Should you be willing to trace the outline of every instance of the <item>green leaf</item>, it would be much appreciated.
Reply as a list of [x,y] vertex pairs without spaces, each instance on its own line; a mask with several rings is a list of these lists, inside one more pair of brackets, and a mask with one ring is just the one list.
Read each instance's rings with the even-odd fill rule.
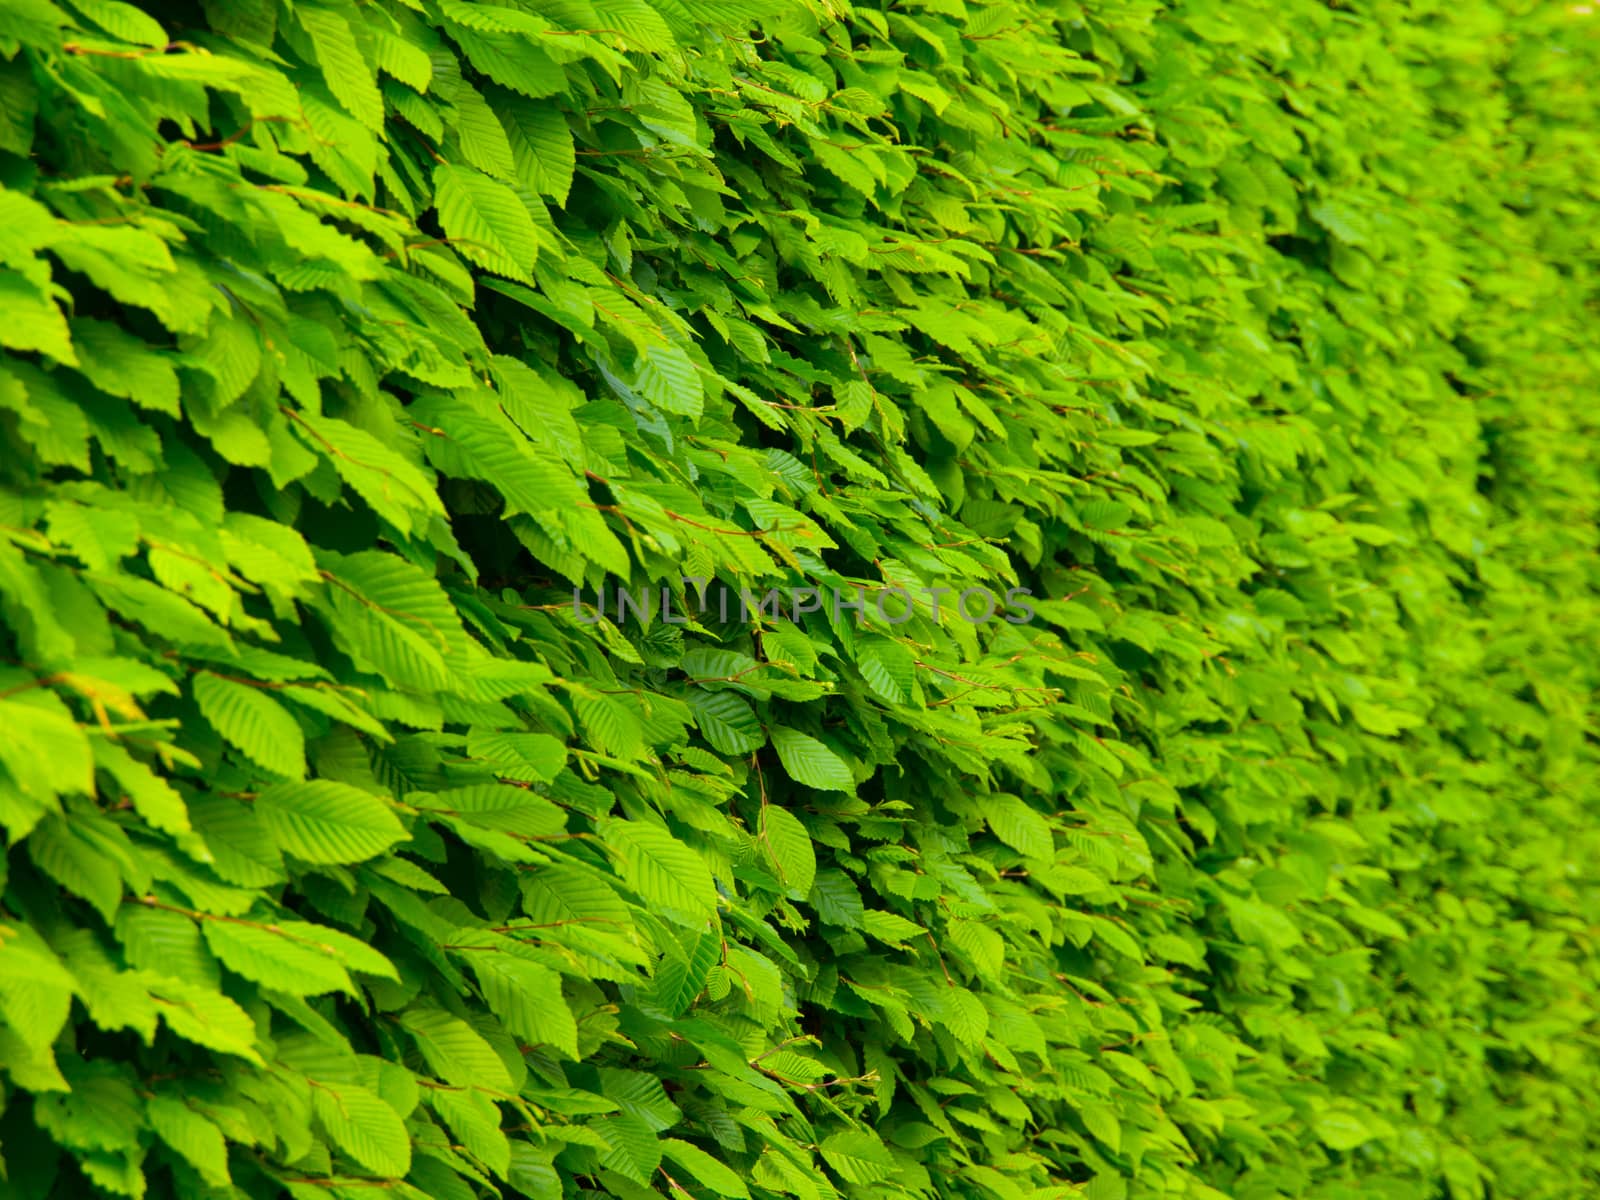
[[40,352],[59,363],[77,366],[79,359],[72,345],[67,319],[59,307],[42,287],[16,273],[0,268],[0,304],[8,318],[0,328],[0,345],[11,350]]
[[1115,1152],[1120,1151],[1122,1143],[1122,1125],[1109,1105],[1097,1102],[1088,1102],[1081,1106],[1080,1115],[1085,1124],[1094,1137]]
[[531,270],[539,250],[539,235],[522,201],[510,187],[470,168],[441,163],[434,170],[435,201],[441,226],[455,248],[465,257],[493,273],[524,281],[531,281]]
[[663,1155],[658,1136],[650,1124],[632,1112],[625,1112],[594,1123],[609,1147],[600,1159],[603,1166],[638,1185],[649,1181],[660,1167]]
[[18,1040],[36,1052],[45,1053],[60,1035],[67,1021],[74,994],[82,990],[80,984],[41,938],[30,929],[21,929],[9,923],[0,923],[0,1021],[9,1026]]
[[882,941],[892,944],[903,944],[909,939],[929,932],[923,927],[894,913],[880,910],[870,910],[862,913],[862,921],[867,932],[872,936]]
[[984,816],[995,835],[1018,852],[1028,857],[1048,860],[1054,857],[1054,841],[1048,821],[1019,797],[1004,794],[988,797],[984,804]]
[[231,1185],[226,1139],[217,1125],[182,1101],[171,1097],[157,1095],[148,1101],[146,1110],[151,1126],[163,1142],[175,1153],[197,1171],[211,1186],[224,1187]]
[[831,1135],[822,1142],[820,1148],[823,1156],[832,1169],[848,1183],[860,1186],[871,1186],[888,1179],[896,1169],[895,1161],[889,1150],[877,1136],[865,1130],[846,1130]]
[[93,572],[109,572],[124,558],[135,553],[139,546],[140,526],[134,514],[57,501],[47,501],[46,511],[51,539],[66,547]]
[[578,502],[578,490],[568,468],[523,436],[497,409],[453,397],[427,397],[410,407],[415,419],[437,430],[423,445],[435,467],[457,478],[476,478],[492,484],[507,501],[506,514],[541,513],[568,507]]
[[400,1014],[400,1024],[411,1034],[428,1065],[442,1080],[458,1087],[478,1086],[504,1091],[514,1091],[514,1085],[503,1062],[483,1036],[464,1021],[440,1009],[430,1008],[411,1008]]
[[193,678],[193,693],[201,713],[224,738],[258,765],[276,775],[299,779],[306,774],[303,733],[295,718],[264,689],[202,671]]
[[705,988],[722,952],[721,936],[714,930],[708,930],[688,939],[687,952],[681,955],[671,948],[656,971],[653,991],[655,1003],[673,1016],[688,1010]]
[[698,369],[683,349],[675,345],[651,346],[641,356],[636,383],[640,395],[666,411],[695,418],[701,415],[704,405],[703,388]]
[[477,1090],[457,1090],[429,1089],[428,1101],[450,1129],[455,1143],[461,1145],[479,1162],[496,1176],[504,1177],[509,1172],[512,1152],[510,1140],[502,1130],[500,1112],[488,1096]]
[[607,819],[600,824],[599,831],[604,842],[615,854],[623,880],[649,904],[677,911],[698,922],[714,918],[717,911],[716,888],[709,870],[701,856],[659,826],[643,822]]
[[345,1082],[333,1083],[315,1082],[310,1090],[312,1110],[336,1146],[368,1172],[384,1178],[400,1178],[409,1172],[412,1159],[411,1141],[398,1114],[375,1094],[358,1084]]
[[373,70],[363,54],[347,21],[334,12],[308,5],[299,5],[294,10],[295,18],[312,40],[317,60],[330,91],[347,111],[369,129],[379,130],[383,123],[383,105]]
[[283,881],[284,869],[281,852],[256,810],[245,803],[214,795],[191,793],[185,798],[190,818],[211,856],[211,868],[227,882],[250,888]]
[[447,812],[480,827],[531,837],[541,837],[562,832],[566,826],[566,814],[553,803],[523,788],[493,785],[476,785],[440,792],[430,797],[414,796],[411,801],[425,811]]
[[759,719],[747,703],[732,692],[696,690],[690,694],[688,701],[700,730],[712,747],[723,754],[740,755],[755,751],[765,743],[766,736]]
[[[455,127],[462,153],[469,163],[490,176],[513,184],[516,179],[517,167],[506,132],[496,114],[473,87],[463,82],[453,92],[453,101],[456,111]],[[504,10],[519,16],[524,15],[511,10]]]
[[87,793],[93,790],[93,760],[88,736],[54,694],[22,691],[0,699],[0,728],[6,731],[0,738],[0,762],[25,795],[46,798],[61,793]]
[[80,352],[78,368],[100,391],[131,400],[141,407],[178,417],[180,387],[176,364],[171,355],[154,350],[144,342],[110,322],[78,317],[70,322],[71,337]]
[[940,1018],[960,1042],[970,1048],[976,1048],[981,1044],[988,1030],[989,1016],[980,998],[971,991],[956,986],[944,990],[941,996],[943,1011]]
[[776,805],[768,805],[762,809],[760,835],[767,853],[772,861],[779,879],[791,893],[804,897],[810,893],[816,876],[816,857],[814,848],[805,827],[793,813]]
[[787,773],[794,780],[809,787],[823,790],[853,792],[856,783],[849,767],[837,754],[815,738],[790,728],[775,727],[770,730],[772,742]]
[[327,779],[274,784],[257,795],[255,810],[263,825],[281,849],[310,863],[354,863],[375,857],[408,835],[386,803],[356,788]]
[[515,9],[466,3],[462,0],[439,0],[440,11],[450,21],[472,30],[483,32],[523,34],[537,36],[548,31],[551,27],[546,21]]
[[468,754],[492,765],[498,777],[528,783],[548,783],[554,781],[566,763],[567,749],[562,742],[549,734],[475,730],[468,737]]
[[699,1147],[676,1138],[663,1138],[660,1142],[663,1156],[681,1168],[690,1179],[720,1196],[748,1198],[750,1194],[746,1185],[734,1171]]
[[466,649],[459,615],[435,578],[395,555],[366,551],[346,556],[322,552],[330,577],[326,612],[343,649],[363,668],[385,676],[398,686],[424,691],[447,687],[453,675],[446,659],[454,659]]
[[911,701],[915,688],[915,663],[912,655],[903,645],[881,638],[862,639],[858,649],[857,662],[865,679],[876,694],[890,703],[905,704]]
[[116,827],[80,811],[69,816],[50,814],[41,820],[27,842],[28,853],[35,866],[67,891],[88,901],[107,923],[111,921],[119,904],[127,874],[135,869],[127,855],[126,844],[118,838]]
[[204,941],[196,920],[187,915],[165,908],[145,907],[124,903],[117,912],[113,930],[128,964],[160,975],[216,987],[220,985],[220,972]]
[[552,104],[537,101],[511,100],[501,110],[520,179],[540,193],[551,197],[559,204],[565,204],[572,185],[575,167],[575,150],[571,128],[562,112]]
[[399,530],[423,528],[435,516],[443,516],[443,507],[429,478],[418,468],[362,429],[340,420],[301,412],[294,415],[295,426],[309,447],[330,462],[341,478],[381,517]]
[[202,923],[207,944],[219,960],[231,970],[263,986],[296,995],[312,995],[332,991],[353,992],[351,982],[336,955],[310,939],[287,934],[276,928],[238,921],[211,920]]
[[836,869],[825,869],[817,873],[809,900],[824,921],[847,928],[864,928],[864,907],[860,891],[848,876]]
[[576,1020],[563,995],[560,977],[549,968],[503,953],[473,953],[469,958],[489,1007],[515,1036],[532,1045],[551,1045],[573,1060],[580,1058]]
[[670,28],[659,12],[644,0],[592,0],[593,8],[600,18],[601,28],[617,31],[618,39],[626,50],[659,53],[670,53],[678,49]]
[[593,692],[578,695],[574,705],[590,741],[604,753],[624,760],[639,757],[644,751],[643,731],[639,718],[619,697]]
[[1318,1138],[1326,1145],[1336,1150],[1349,1151],[1369,1141],[1373,1135],[1359,1118],[1351,1114],[1338,1111],[1329,1111],[1319,1114],[1314,1121],[1314,1127]]
[[149,981],[149,991],[161,1019],[181,1038],[258,1064],[262,1061],[256,1049],[256,1026],[248,1015],[230,998],[202,985],[168,977]]
[[140,1099],[127,1073],[105,1061],[85,1062],[80,1059],[69,1067],[67,1074],[72,1086],[69,1094],[42,1097],[35,1107],[33,1115],[39,1126],[57,1141],[80,1151],[124,1151],[137,1147],[140,1124]]
[[433,72],[432,61],[421,47],[406,40],[398,34],[369,26],[368,32],[373,40],[374,65],[381,71],[398,80],[419,93],[426,92],[432,80]]

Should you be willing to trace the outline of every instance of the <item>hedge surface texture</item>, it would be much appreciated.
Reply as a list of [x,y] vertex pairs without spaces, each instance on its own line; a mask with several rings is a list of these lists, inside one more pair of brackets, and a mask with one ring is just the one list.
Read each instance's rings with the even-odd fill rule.
[[[1592,6],[1517,0],[861,0],[5,0],[0,5],[0,1146],[5,1197],[427,1198],[1147,1200],[1572,1200],[1600,1189],[1597,449],[1600,49]],[[598,591],[672,600],[599,623]],[[739,614],[722,588],[781,598]]]

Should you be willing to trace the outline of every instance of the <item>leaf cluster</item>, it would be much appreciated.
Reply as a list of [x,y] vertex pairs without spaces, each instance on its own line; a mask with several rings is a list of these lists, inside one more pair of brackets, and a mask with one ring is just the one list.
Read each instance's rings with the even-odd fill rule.
[[[1571,1200],[1600,1180],[1597,998],[1600,574],[1596,416],[1600,57],[1584,4],[1075,0],[4,0],[0,42],[0,1195],[218,1200],[527,1197],[1329,1200]],[[910,606],[730,615],[717,594],[901,589]],[[955,596],[1028,594],[1030,620],[968,620]],[[618,588],[658,603],[621,621],[594,612]]]

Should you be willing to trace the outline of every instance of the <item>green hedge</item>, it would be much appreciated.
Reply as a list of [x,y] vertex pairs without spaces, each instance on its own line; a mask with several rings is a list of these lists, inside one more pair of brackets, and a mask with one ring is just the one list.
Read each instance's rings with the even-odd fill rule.
[[[1600,261],[1600,28],[1591,5],[1510,0],[862,0],[2,0],[0,14],[0,1193],[8,1197],[513,1197],[1088,1200],[1569,1200],[1600,1191],[1600,838],[1597,265]],[[596,622],[596,593],[667,588],[673,617]],[[723,614],[718,597],[777,589],[787,611]],[[960,591],[1003,598],[988,621],[953,610]]]

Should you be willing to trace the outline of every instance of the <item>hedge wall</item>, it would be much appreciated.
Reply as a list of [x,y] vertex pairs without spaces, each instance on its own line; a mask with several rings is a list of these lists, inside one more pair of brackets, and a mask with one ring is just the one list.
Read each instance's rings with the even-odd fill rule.
[[[0,1066],[0,1192],[9,1197],[739,1198],[1567,1200],[1600,1192],[1600,838],[1597,267],[1600,263],[1600,43],[1593,5],[1513,0],[497,0],[4,0],[0,7]],[[656,601],[612,622],[618,588]]]

